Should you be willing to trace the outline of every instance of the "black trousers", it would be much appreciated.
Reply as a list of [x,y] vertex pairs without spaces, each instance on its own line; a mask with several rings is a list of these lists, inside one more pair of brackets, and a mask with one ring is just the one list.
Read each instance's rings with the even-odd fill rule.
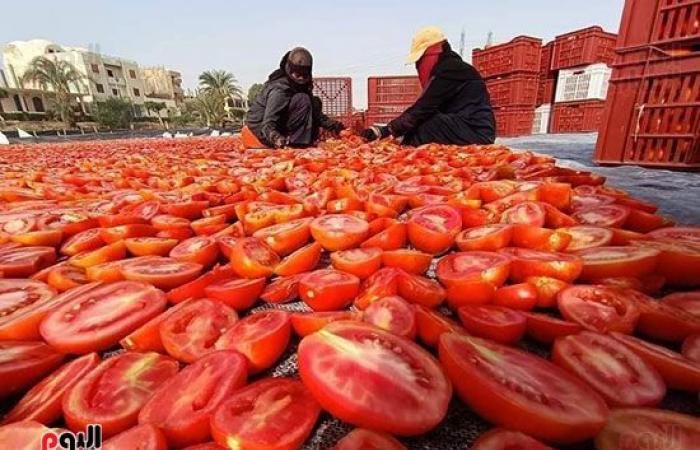
[[418,146],[431,143],[461,145],[482,144],[492,144],[495,140],[495,134],[494,130],[481,130],[475,129],[467,124],[463,118],[455,114],[448,114],[438,113],[404,136],[403,144],[407,145]]
[[320,98],[304,93],[298,93],[293,95],[290,101],[287,113],[286,127],[289,145],[295,147],[305,147],[310,145],[318,139],[320,130],[320,120],[322,104]]

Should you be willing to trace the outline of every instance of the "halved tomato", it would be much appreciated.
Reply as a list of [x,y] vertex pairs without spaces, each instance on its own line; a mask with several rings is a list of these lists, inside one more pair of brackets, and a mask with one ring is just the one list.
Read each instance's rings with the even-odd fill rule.
[[687,337],[684,341],[682,347],[682,355],[686,358],[690,360],[695,362],[700,363],[700,335],[695,334]]
[[23,245],[24,246],[42,246],[57,247],[61,244],[63,237],[63,232],[60,230],[41,230],[18,234],[10,235],[10,240]]
[[491,305],[464,305],[457,310],[461,321],[468,333],[478,336],[490,339],[494,341],[506,344],[512,344],[520,340],[524,334],[526,329],[526,320],[524,315],[517,311],[499,306]]
[[494,251],[508,246],[511,242],[513,231],[513,226],[508,224],[493,224],[469,228],[459,233],[456,237],[456,244],[461,251]]
[[578,195],[574,195],[572,199],[571,208],[574,211],[589,209],[593,209],[601,206],[608,205],[615,203],[616,198],[608,195],[594,194]]
[[505,307],[517,310],[528,311],[534,308],[538,302],[538,291],[536,287],[528,283],[519,283],[498,288],[495,293],[494,300],[494,304]]
[[211,284],[204,289],[206,296],[224,303],[238,311],[244,310],[250,308],[257,301],[265,286],[266,282],[265,278],[252,279],[238,278],[226,279],[217,281]]
[[355,428],[341,439],[332,447],[328,450],[406,450],[406,447],[402,445],[399,441],[389,434],[385,433],[380,433],[366,429],[360,428]]
[[553,346],[552,361],[556,364],[572,373],[585,382],[606,400],[610,407],[631,406],[654,406],[661,402],[666,393],[666,387],[659,373],[651,366],[624,345],[610,336],[584,331],[582,333],[557,339]]
[[405,301],[401,297],[395,296],[391,296],[382,298],[373,303],[364,311],[363,320],[366,322],[396,335],[411,339],[415,338],[416,330],[415,312],[413,308]]
[[543,276],[532,276],[526,278],[525,282],[533,286],[537,291],[537,301],[536,305],[539,307],[546,308],[557,306],[557,294],[569,285],[568,283],[554,278]]
[[50,431],[56,438],[52,442],[58,444],[57,437],[63,430],[49,428],[35,421],[21,421],[0,427],[0,441],[10,449],[17,450],[33,450],[42,449],[43,441],[50,442],[50,438],[45,438]]
[[167,444],[165,436],[159,429],[152,425],[147,424],[145,425],[139,425],[122,432],[104,442],[101,450],[121,450],[125,449],[152,450],[167,450]]
[[558,309],[566,319],[579,324],[585,329],[602,333],[616,331],[621,333],[630,334],[635,330],[640,314],[632,296],[618,289],[601,286],[577,285],[562,290],[558,295]]
[[441,283],[447,287],[447,298],[450,305],[455,308],[465,304],[483,304],[491,301],[497,287],[503,285],[509,275],[511,262],[509,257],[493,252],[483,252],[476,251],[470,252],[453,253],[440,259],[436,268],[436,274]]
[[613,232],[606,228],[591,226],[582,225],[559,229],[570,235],[572,239],[566,248],[566,251],[573,252],[598,247],[608,246],[611,242],[613,238]]
[[579,277],[583,267],[583,262],[579,256],[563,253],[549,252],[527,249],[522,249],[509,247],[498,251],[505,256],[510,256],[511,260],[510,271],[510,278],[515,282],[524,282],[528,277],[539,276],[544,276],[558,279],[568,283],[571,283]]
[[120,240],[128,238],[137,237],[153,236],[158,232],[155,228],[149,225],[143,224],[129,224],[127,225],[121,225],[109,228],[102,228],[100,231],[100,236],[103,241],[108,244],[111,244]]
[[483,418],[502,427],[522,432],[540,439],[560,443],[580,442],[594,437],[604,427],[609,411],[603,399],[579,379],[544,359],[529,353],[479,338],[450,333],[440,336],[439,351],[440,360],[461,399]]
[[398,280],[398,294],[409,303],[426,306],[432,308],[439,306],[446,299],[446,290],[437,282],[428,278],[418,275],[411,274],[407,272],[400,272]]
[[288,303],[298,298],[299,294],[299,280],[303,274],[298,274],[289,276],[275,278],[272,282],[265,286],[264,290],[260,295],[261,300],[267,303]]
[[620,205],[611,204],[598,206],[588,209],[582,209],[575,212],[572,217],[580,223],[584,225],[591,225],[600,227],[619,228],[623,226],[627,220],[630,214],[630,208]]
[[417,334],[421,341],[425,344],[433,348],[437,347],[439,338],[443,333],[454,332],[466,333],[466,331],[460,324],[436,311],[420,305],[414,305],[415,311]]
[[512,245],[517,247],[556,252],[565,250],[571,241],[571,236],[566,232],[559,230],[553,230],[525,224],[515,224],[513,230]]
[[185,262],[166,257],[151,256],[153,257],[141,257],[125,263],[121,268],[122,274],[126,280],[137,281],[150,284],[161,289],[172,289],[196,279],[200,274],[203,268],[200,264],[192,262]]
[[47,283],[58,291],[62,292],[87,283],[89,282],[85,269],[69,265],[61,265],[59,266],[55,266],[49,273],[47,279]]
[[415,435],[427,432],[437,426],[445,416],[452,392],[451,386],[434,357],[414,343],[372,326],[355,322],[335,322],[302,339],[298,349],[298,364],[302,381],[325,410],[344,421],[359,426],[400,435]]
[[299,284],[299,292],[301,299],[315,311],[331,311],[343,309],[351,303],[354,298],[358,295],[360,286],[360,279],[354,275],[340,271],[328,269],[324,269],[308,273],[301,277]]
[[143,407],[138,416],[138,423],[143,424],[151,424],[163,431],[170,445],[178,448],[207,441],[210,436],[210,419],[217,407],[225,401],[246,383],[247,373],[247,359],[237,351],[223,350],[214,352],[202,357],[163,383]]
[[300,337],[304,337],[321,329],[331,322],[340,321],[361,321],[363,316],[363,312],[349,311],[333,311],[329,312],[295,313],[291,315],[291,323],[295,333]]
[[380,268],[382,264],[382,249],[374,247],[360,248],[338,251],[331,254],[331,262],[334,268],[354,275],[361,279],[366,279]]
[[370,229],[371,236],[359,246],[363,248],[374,247],[379,248],[386,251],[400,249],[405,245],[407,238],[407,231],[406,224],[400,223],[394,221],[394,222],[376,233],[372,234]]
[[105,439],[136,425],[140,409],[161,384],[178,372],[178,362],[168,357],[154,353],[137,353],[127,352],[105,360],[97,367],[81,379],[63,396],[62,407],[67,427],[74,431],[84,431],[88,424],[99,423],[102,427],[102,432]]
[[183,228],[190,229],[190,221],[184,218],[172,216],[173,215],[157,215],[151,219],[152,226],[159,230],[164,231]]
[[197,236],[183,241],[178,244],[170,251],[169,256],[178,261],[197,263],[205,267],[209,267],[215,263],[219,256],[219,247],[217,242],[214,238],[207,236]]
[[409,273],[417,274],[419,275],[425,273],[429,268],[433,258],[432,255],[417,250],[405,249],[400,249],[396,250],[392,250],[384,251],[381,256],[381,262],[384,266],[391,267],[395,267],[403,270]]
[[649,237],[656,240],[667,240],[681,241],[696,244],[700,244],[700,227],[670,227],[652,231],[646,235]]
[[650,248],[659,251],[657,269],[655,273],[664,277],[669,285],[694,287],[700,285],[700,277],[697,276],[700,271],[700,245],[688,243],[683,241],[657,241],[645,240],[632,242],[636,246]]
[[326,250],[331,251],[345,250],[356,247],[365,239],[369,231],[369,226],[367,222],[351,215],[345,214],[331,214],[318,217],[311,222],[310,227],[311,234],[315,240],[323,246]]
[[284,223],[273,225],[256,231],[252,236],[269,245],[279,256],[285,256],[304,246],[311,237],[309,224],[311,219],[303,218]]
[[60,365],[64,356],[44,343],[35,341],[20,341],[6,340],[0,342],[0,378],[4,381],[0,385],[0,400],[31,386],[36,382]]
[[189,201],[173,203],[169,203],[161,205],[161,209],[164,213],[179,217],[185,218],[191,220],[201,217],[202,211],[209,206],[209,202],[202,200],[200,201]]
[[76,289],[75,295],[71,295],[74,291],[68,291],[64,301],[44,318],[40,326],[40,334],[51,346],[65,353],[83,354],[108,348],[165,309],[167,300],[161,291],[143,283],[126,281],[108,284],[92,283]]
[[39,339],[38,326],[44,316],[55,303],[51,300],[56,296],[57,292],[54,288],[41,281],[20,279],[1,279],[0,284],[0,340],[30,340]]
[[181,285],[169,291],[167,295],[169,301],[173,303],[179,303],[187,299],[204,297],[205,293],[204,289],[209,285],[220,280],[233,278],[237,275],[231,266],[229,264],[221,266],[216,266],[211,270],[200,276],[194,280]]
[[241,276],[247,278],[259,278],[266,277],[272,274],[275,267],[280,261],[279,256],[266,244],[255,238],[251,237],[239,239],[236,243],[231,255],[231,264],[235,271]]
[[64,242],[60,249],[61,254],[69,256],[73,256],[79,253],[91,250],[94,250],[104,245],[105,243],[100,236],[101,232],[100,228],[93,228],[85,230],[70,237]]
[[56,253],[54,247],[35,246],[37,247],[29,247],[5,248],[0,250],[0,272],[6,278],[26,278],[34,274],[41,269],[50,265],[56,261]]
[[288,312],[277,310],[269,310],[251,314],[234,324],[222,334],[215,344],[215,349],[234,349],[243,354],[248,360],[250,374],[258,373],[273,366],[286,350],[291,334],[291,324]]
[[691,292],[680,292],[668,295],[663,297],[662,301],[676,307],[684,310],[696,316],[700,316],[700,291],[695,291]]
[[459,211],[453,207],[448,205],[431,205],[412,211],[409,219],[407,223],[407,236],[412,245],[419,250],[432,254],[439,254],[444,252],[450,248],[455,243],[455,238],[462,228],[462,220]]
[[126,247],[123,240],[122,242],[121,240],[93,250],[81,252],[70,257],[69,264],[84,268],[88,268],[97,264],[124,259],[126,256]]
[[642,408],[622,408],[613,410],[605,426],[595,438],[595,445],[598,450],[655,449],[663,450],[680,449],[695,449],[700,439],[700,429],[697,417],[690,416],[660,409]]
[[700,317],[697,317],[690,313],[664,302],[659,301],[639,292],[631,290],[624,291],[629,294],[635,303],[640,312],[640,316],[637,326],[637,330],[642,334],[657,340],[676,342],[680,343],[688,336],[696,334],[700,334]]
[[[321,411],[320,407],[301,382],[287,378],[265,378],[231,394],[227,400],[216,409],[211,419],[211,429],[214,440],[226,448],[253,449],[299,449],[312,432]],[[249,425],[255,423],[254,428]]]
[[510,224],[519,224],[530,225],[536,227],[543,227],[545,223],[546,214],[544,206],[539,202],[526,201],[528,202],[520,203],[502,212],[501,220],[503,223]]
[[379,270],[363,282],[360,295],[356,297],[354,304],[358,309],[363,310],[367,308],[372,303],[382,297],[394,295],[398,294],[398,281],[401,274],[399,269],[392,267],[386,267]]
[[124,338],[120,340],[120,344],[124,349],[140,352],[154,351],[160,353],[165,353],[166,351],[161,339],[159,329],[161,324],[168,318],[180,310],[192,300],[190,299],[177,304],[147,322],[141,326]]
[[127,249],[132,255],[139,256],[167,256],[170,252],[178,243],[178,239],[159,237],[136,237],[124,239],[125,245]]
[[274,273],[281,276],[290,276],[310,271],[316,268],[321,258],[323,247],[317,242],[313,242],[297,250],[283,259],[274,269]]
[[523,313],[526,318],[526,332],[527,336],[536,341],[543,344],[551,344],[555,339],[578,333],[583,329],[580,325],[572,322],[566,321],[547,315],[538,313],[527,312]]
[[470,448],[470,450],[502,450],[511,449],[534,450],[554,450],[547,446],[531,437],[523,433],[515,431],[508,430],[501,428],[495,428],[479,436],[479,437]]
[[625,277],[642,278],[654,273],[658,263],[659,251],[652,248],[632,247],[595,247],[575,252],[583,261],[583,269],[580,277],[584,282],[609,277]]

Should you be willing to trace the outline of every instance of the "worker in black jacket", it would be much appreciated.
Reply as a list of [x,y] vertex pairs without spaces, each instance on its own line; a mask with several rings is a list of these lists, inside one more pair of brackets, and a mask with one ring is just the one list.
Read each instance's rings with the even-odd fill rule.
[[320,99],[312,95],[312,69],[313,59],[309,51],[301,47],[297,47],[286,53],[282,59],[279,68],[272,73],[256,98],[250,106],[246,121],[248,127],[264,145],[279,148],[286,146],[299,147],[309,146],[318,139],[320,127],[335,133],[339,133],[344,127],[342,123],[332,120],[322,113],[322,104]]
[[485,83],[476,69],[462,60],[460,56],[452,50],[443,33],[437,27],[428,27],[418,32],[413,40],[408,62],[415,63],[422,89],[422,93],[414,104],[386,126],[373,126],[365,130],[362,134],[368,141],[390,136],[403,137],[403,144],[417,146],[430,143],[467,145],[472,144],[492,144],[495,138],[495,120]]

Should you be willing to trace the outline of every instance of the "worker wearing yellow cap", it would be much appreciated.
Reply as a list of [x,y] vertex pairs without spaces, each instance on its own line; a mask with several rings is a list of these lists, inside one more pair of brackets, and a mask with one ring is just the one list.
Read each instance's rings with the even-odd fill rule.
[[415,64],[422,89],[422,93],[416,102],[398,117],[385,126],[375,125],[363,131],[362,136],[369,140],[373,140],[390,136],[403,137],[403,144],[416,146],[431,143],[466,145],[473,144],[489,144],[495,141],[495,121],[488,93],[483,79],[475,68],[462,60],[460,56],[452,50],[443,32],[438,27],[428,27],[421,30],[414,36],[408,60],[408,64]]

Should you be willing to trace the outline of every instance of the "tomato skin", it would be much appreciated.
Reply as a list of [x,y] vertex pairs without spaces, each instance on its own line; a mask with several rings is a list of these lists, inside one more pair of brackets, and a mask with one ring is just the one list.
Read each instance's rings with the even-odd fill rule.
[[178,244],[178,240],[170,238],[154,237],[138,237],[134,238],[129,238],[125,239],[125,246],[130,253],[135,256],[167,256],[172,249]]
[[437,282],[419,275],[416,275],[405,272],[400,272],[398,279],[398,294],[410,303],[434,308],[442,304],[446,297],[446,290]]
[[415,311],[417,334],[421,341],[425,344],[431,347],[436,348],[438,344],[439,337],[444,333],[450,332],[467,333],[462,326],[453,320],[443,315],[436,311],[420,305],[414,305]]
[[98,228],[91,228],[76,234],[66,239],[60,248],[60,253],[69,256],[73,256],[79,253],[90,250],[94,250],[104,245],[105,244],[100,235],[102,231]]
[[54,305],[59,303],[61,298],[54,300],[58,291],[43,282],[35,280],[17,280],[1,279],[0,284],[0,299],[6,298],[0,310],[0,340],[36,340],[40,338],[38,328],[41,321]]
[[406,224],[402,223],[393,223],[384,229],[374,234],[363,242],[360,246],[362,248],[375,247],[387,251],[400,249],[405,246],[407,239],[407,231]]
[[214,238],[207,236],[198,236],[184,240],[178,244],[170,251],[169,256],[177,261],[190,262],[200,264],[205,267],[213,265],[219,257],[219,248],[218,244]]
[[[265,378],[236,391],[222,404],[215,411],[211,420],[211,429],[214,440],[226,448],[237,447],[243,449],[269,449],[290,450],[299,448],[311,433],[321,411],[320,407],[301,382],[287,378]],[[265,417],[255,429],[246,425],[259,417]]]
[[139,425],[122,432],[115,436],[104,442],[102,449],[107,450],[120,450],[126,448],[134,448],[133,446],[138,446],[138,450],[167,450],[167,443],[164,435],[156,426],[148,425]]
[[219,445],[213,442],[209,442],[211,443],[197,444],[199,445],[189,446],[182,450],[226,450],[226,448]]
[[[461,231],[462,225],[462,221],[461,216],[455,208],[447,205],[434,205],[424,207],[418,210],[414,210],[407,223],[407,235],[409,240],[414,247],[421,251],[432,254],[439,254],[444,252],[450,248],[454,243],[456,235]],[[436,220],[440,220],[441,224],[437,224]]]
[[231,265],[240,276],[246,278],[264,278],[270,276],[273,272],[275,267],[280,261],[279,256],[267,245],[255,238],[240,238],[236,243],[231,255]]
[[354,305],[360,310],[364,310],[372,303],[382,297],[394,295],[398,294],[398,282],[401,274],[400,270],[392,267],[386,267],[381,269],[363,282],[361,291],[354,301]]
[[305,218],[270,226],[257,231],[253,233],[253,237],[257,238],[268,245],[280,256],[285,256],[304,246],[311,237],[309,225],[311,219]]
[[76,254],[69,259],[69,263],[78,267],[87,268],[102,263],[124,259],[126,256],[126,247],[123,241],[121,240],[93,250],[90,250]]
[[332,447],[328,450],[406,450],[406,447],[389,434],[376,432],[361,428],[355,428],[341,439]]
[[539,276],[544,276],[558,279],[567,283],[571,283],[579,277],[583,268],[583,262],[579,256],[563,253],[547,252],[535,250],[513,248],[509,247],[504,249],[498,250],[500,254],[511,256],[510,277],[513,282],[524,282],[528,277]]
[[191,298],[200,298],[205,296],[205,288],[209,285],[220,280],[232,278],[236,276],[235,272],[229,264],[221,266],[216,266],[210,271],[189,282],[183,284],[171,290],[167,293],[167,297],[170,302],[176,304]]
[[[317,332],[303,338],[298,349],[299,370],[303,383],[325,410],[344,421],[360,427],[370,427],[374,430],[400,435],[417,435],[434,428],[444,418],[452,392],[451,386],[435,359],[416,344],[370,325],[353,322],[333,322]],[[334,375],[347,377],[354,389],[361,389],[367,393],[366,403],[359,403],[357,394],[350,394],[348,389],[343,389],[324,375],[335,368]],[[408,366],[420,371],[424,382],[418,384],[414,376],[399,369]],[[409,405],[416,405],[416,408],[405,408]],[[357,371],[351,369],[357,367]]]
[[583,259],[583,269],[580,278],[585,281],[611,277],[629,277],[640,278],[648,276],[655,272],[658,260],[659,252],[653,249],[644,249],[632,247],[609,247],[600,247],[582,250],[575,253]]
[[0,399],[31,386],[38,380],[60,365],[64,356],[42,342],[34,341],[8,341],[0,341],[0,378],[4,381],[0,386]]
[[495,428],[479,436],[479,437],[470,448],[472,450],[503,450],[507,449],[540,450],[553,450],[552,448],[545,445],[531,437],[522,433],[501,428]]
[[492,225],[487,225],[465,229],[456,236],[456,243],[458,248],[462,251],[494,251],[506,247],[510,244],[513,234],[513,226],[506,224],[494,224]]
[[485,306],[469,305],[460,307],[457,311],[461,321],[468,333],[493,340],[493,341],[505,344],[512,344],[520,340],[524,334],[526,329],[526,320],[524,315],[517,311],[499,306],[483,305]]
[[621,343],[606,335],[585,331],[580,334],[559,338],[553,343],[552,362],[569,371],[585,382],[606,400],[610,407],[631,406],[654,406],[660,403],[666,394],[666,387],[659,373],[651,366]]
[[550,344],[558,338],[579,333],[583,329],[580,325],[575,323],[562,320],[544,314],[528,312],[524,314],[526,318],[526,334],[532,339],[543,344]]
[[98,354],[92,353],[66,363],[31,388],[22,398],[4,417],[1,424],[30,420],[45,424],[52,424],[61,418],[61,399],[64,393],[80,380],[84,376],[99,364],[100,360]]
[[367,247],[369,248],[352,249],[335,252],[331,254],[331,262],[334,268],[354,275],[361,279],[366,279],[380,268],[382,264],[382,250],[375,247]]
[[602,450],[616,450],[652,448],[665,449],[677,448],[682,449],[689,449],[696,448],[700,438],[700,433],[698,429],[697,417],[690,416],[660,409],[642,408],[621,408],[612,411],[606,425],[595,439],[596,448]]
[[163,312],[142,325],[127,336],[119,341],[120,344],[124,349],[139,352],[145,352],[152,351],[162,353],[166,352],[162,342],[159,330],[160,326],[165,320],[190,303],[194,299],[189,299],[179,303]]
[[155,228],[149,225],[141,224],[129,224],[127,225],[121,225],[109,228],[102,228],[100,231],[100,236],[103,241],[108,244],[111,244],[120,240],[128,238],[137,237],[153,236],[158,232]]
[[382,298],[373,303],[364,311],[363,318],[365,322],[396,335],[410,339],[414,339],[416,334],[416,330],[415,311],[407,302],[400,297],[396,296]]
[[354,275],[336,270],[322,269],[307,274],[301,277],[299,281],[299,292],[301,299],[315,311],[321,312],[339,310],[344,308],[350,304],[354,298],[358,296],[360,285],[360,279]]
[[228,279],[220,280],[209,285],[204,290],[207,297],[217,300],[229,306],[238,311],[244,310],[253,306],[258,299],[264,288],[266,283],[266,278],[250,279],[243,278],[239,279],[233,279]]
[[562,281],[555,278],[540,276],[534,276],[525,278],[525,282],[535,287],[537,294],[537,306],[545,308],[551,307],[555,307],[557,303],[557,294],[562,290],[568,286],[568,283]]
[[667,284],[675,286],[693,287],[700,286],[700,279],[697,275],[700,271],[700,244],[677,241],[666,240],[662,241],[636,241],[631,244],[643,248],[650,248],[659,251],[658,258],[658,264],[655,273],[666,278]]
[[538,299],[538,291],[534,286],[528,283],[522,283],[502,287],[496,290],[494,298],[494,304],[517,310],[528,311],[532,309],[537,305]]
[[576,285],[562,290],[558,295],[558,309],[567,320],[580,324],[585,329],[601,333],[606,333],[614,331],[627,334],[632,334],[636,327],[640,316],[639,310],[631,296],[617,289],[602,286]]
[[347,214],[332,214],[318,217],[311,222],[310,227],[311,234],[315,240],[323,246],[327,251],[334,251],[345,250],[356,247],[365,239],[369,231],[369,224],[363,220]]
[[661,301],[669,304],[673,306],[684,310],[696,316],[700,316],[700,291],[694,291],[690,292],[682,292],[666,295]]
[[395,267],[414,274],[421,275],[427,271],[432,261],[432,255],[417,250],[403,249],[394,250],[384,251],[381,256],[381,262],[383,266],[390,267]]
[[700,334],[700,318],[683,310],[666,303],[658,301],[639,292],[631,290],[625,290],[632,298],[640,312],[640,316],[637,326],[637,331],[642,334],[657,340],[680,343],[687,337],[694,334]]
[[[177,373],[178,365],[174,359],[154,353],[135,353],[127,352],[103,361],[100,365],[85,376],[64,395],[61,403],[67,427],[74,431],[82,431],[89,423],[101,423],[104,438],[110,437],[136,424],[139,410],[152,394],[163,382]],[[125,400],[117,405],[114,401],[120,398]]]
[[317,331],[332,322],[339,321],[361,321],[363,316],[363,312],[347,311],[332,311],[330,312],[293,313],[290,318],[294,332],[300,337],[304,337]]
[[[604,425],[609,412],[604,400],[587,386],[564,370],[543,359],[528,353],[478,338],[451,333],[440,336],[439,349],[440,360],[461,399],[483,418],[499,426],[522,432],[536,438],[558,443],[575,443],[594,437]],[[556,402],[557,407],[537,401],[540,396]],[[515,390],[512,386],[522,386],[524,382],[528,389]]]
[[690,360],[695,362],[700,363],[700,335],[690,335],[683,341],[682,348],[681,352],[684,357]]
[[138,420],[140,424],[152,424],[163,431],[170,445],[179,448],[207,441],[210,436],[209,420],[216,408],[238,389],[245,385],[247,376],[247,359],[237,351],[221,350],[202,357],[163,383],[143,407],[139,413]]

